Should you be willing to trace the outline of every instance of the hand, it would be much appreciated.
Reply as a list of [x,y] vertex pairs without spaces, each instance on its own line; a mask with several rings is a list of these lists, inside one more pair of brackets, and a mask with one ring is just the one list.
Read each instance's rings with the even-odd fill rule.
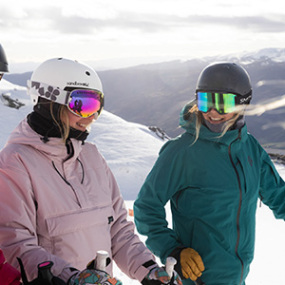
[[143,280],[142,283],[144,285],[159,285],[163,284],[176,285],[182,285],[182,282],[178,274],[174,271],[173,270],[173,275],[171,279],[166,271],[165,267],[156,267],[152,269]]
[[183,275],[185,278],[189,278],[193,281],[197,280],[198,277],[200,277],[205,269],[202,259],[198,252],[191,248],[184,248],[180,253],[180,261],[181,271]]
[[75,275],[69,280],[68,285],[88,285],[92,284],[103,285],[122,285],[122,282],[116,279],[117,278],[112,278],[109,274],[104,271],[93,269],[86,269],[80,272],[79,272]]

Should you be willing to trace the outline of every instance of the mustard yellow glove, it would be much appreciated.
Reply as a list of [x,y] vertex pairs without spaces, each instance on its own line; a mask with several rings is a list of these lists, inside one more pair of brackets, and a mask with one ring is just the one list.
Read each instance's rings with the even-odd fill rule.
[[191,248],[186,248],[181,251],[180,256],[180,260],[181,270],[183,275],[186,279],[189,278],[193,281],[196,281],[198,277],[200,277],[205,269],[202,259],[198,252]]

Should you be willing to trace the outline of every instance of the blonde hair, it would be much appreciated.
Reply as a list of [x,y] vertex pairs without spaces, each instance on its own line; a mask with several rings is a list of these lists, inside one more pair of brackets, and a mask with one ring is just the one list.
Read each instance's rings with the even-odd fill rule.
[[61,138],[65,144],[70,132],[69,119],[68,114],[68,110],[66,106],[62,105],[60,105],[59,110],[59,114],[60,124],[56,119],[55,115],[53,111],[53,106],[54,102],[51,102],[50,107],[50,113],[53,120],[59,129],[61,134]]
[[[197,104],[194,104],[192,107],[188,112],[190,116],[194,114],[196,116],[195,137],[193,144],[198,140],[200,132],[200,130],[203,120],[203,116],[201,111],[199,111]],[[236,111],[234,116],[226,122],[225,127],[224,125],[222,133],[216,138],[220,138],[223,137],[228,130],[232,127],[238,118],[238,117],[244,113],[244,108],[241,108]]]

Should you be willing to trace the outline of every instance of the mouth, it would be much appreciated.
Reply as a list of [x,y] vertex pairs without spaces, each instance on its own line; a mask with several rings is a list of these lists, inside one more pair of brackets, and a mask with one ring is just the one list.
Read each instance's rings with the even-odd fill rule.
[[85,128],[89,125],[87,124],[78,123],[77,121],[76,125],[81,128]]
[[76,125],[79,130],[86,131],[84,130],[90,131],[92,123],[93,123],[93,119],[92,121],[87,123],[83,123],[77,122]]
[[216,117],[212,117],[210,116],[208,117],[211,122],[215,123],[219,123],[223,121],[223,118],[219,117],[220,118]]

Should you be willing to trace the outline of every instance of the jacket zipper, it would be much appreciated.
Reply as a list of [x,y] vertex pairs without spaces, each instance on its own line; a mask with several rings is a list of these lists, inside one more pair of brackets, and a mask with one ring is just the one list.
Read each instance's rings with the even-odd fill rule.
[[[78,203],[81,208],[82,206],[80,202],[79,198],[76,192],[71,183],[68,182],[59,171],[55,165],[54,161],[52,161],[52,163],[53,167],[58,174],[66,184],[70,187],[71,187],[71,188],[75,195]],[[82,167],[82,164],[80,160],[81,165]],[[83,181],[82,182],[83,184]]]
[[239,255],[238,252],[238,248],[240,240],[240,222],[239,222],[241,210],[242,200],[242,190],[240,178],[238,171],[233,161],[231,153],[231,145],[236,141],[240,139],[241,139],[241,132],[239,131],[238,137],[229,145],[228,150],[231,163],[235,171],[237,177],[239,188],[239,205],[238,209],[236,222],[237,228],[237,240],[235,248],[235,251],[236,255],[240,261],[242,266],[241,273],[240,284],[242,284],[243,273],[244,269],[244,265],[243,261]]

